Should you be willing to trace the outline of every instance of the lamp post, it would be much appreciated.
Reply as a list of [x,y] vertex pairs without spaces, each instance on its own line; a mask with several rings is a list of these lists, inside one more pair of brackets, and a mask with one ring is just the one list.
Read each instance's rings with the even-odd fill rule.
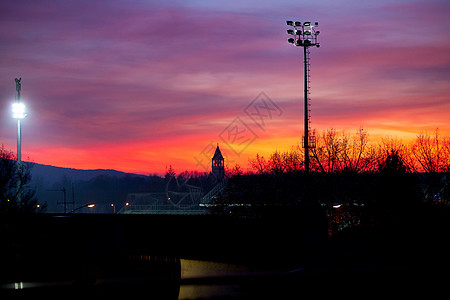
[[17,162],[20,163],[21,161],[21,119],[25,118],[26,116],[25,110],[25,106],[21,101],[21,94],[20,96],[21,88],[21,78],[17,79],[15,77],[17,95],[15,101],[12,106],[12,117],[16,119],[17,119]]
[[21,179],[20,181],[21,175],[21,119],[26,117],[25,109],[25,105],[20,101],[21,83],[21,78],[15,78],[16,88],[17,93],[16,98],[12,106],[12,117],[17,120],[17,178],[17,204],[20,205],[21,203]]
[[305,173],[309,173],[309,164],[310,160],[309,153],[309,148],[315,148],[315,135],[310,136],[309,128],[310,128],[309,90],[310,78],[309,47],[320,47],[320,45],[317,41],[320,31],[316,30],[319,22],[311,23],[312,22],[286,21],[286,25],[293,27],[286,32],[294,37],[288,39],[288,42],[296,46],[304,47],[304,136],[302,142],[305,152]]
[[95,207],[95,203],[90,203],[85,205],[84,205],[74,209],[69,212],[70,213],[72,213],[78,210],[86,207],[91,208]]

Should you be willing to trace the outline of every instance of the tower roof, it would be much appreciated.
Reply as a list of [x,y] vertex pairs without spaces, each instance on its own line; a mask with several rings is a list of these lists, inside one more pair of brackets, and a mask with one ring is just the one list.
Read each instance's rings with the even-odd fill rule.
[[222,160],[224,159],[222,154],[220,150],[218,144],[213,157],[212,160]]

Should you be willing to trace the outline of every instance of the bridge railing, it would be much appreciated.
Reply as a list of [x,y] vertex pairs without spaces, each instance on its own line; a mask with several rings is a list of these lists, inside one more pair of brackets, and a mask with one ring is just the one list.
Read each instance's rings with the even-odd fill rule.
[[205,196],[203,196],[200,202],[203,203],[210,203],[213,198],[214,197],[218,195],[225,187],[227,183],[227,178],[225,178],[225,179],[212,188]]
[[179,206],[171,205],[159,205],[153,204],[155,205],[131,205],[123,207],[119,212],[121,214],[205,214],[207,211],[207,208],[196,205],[177,205]]

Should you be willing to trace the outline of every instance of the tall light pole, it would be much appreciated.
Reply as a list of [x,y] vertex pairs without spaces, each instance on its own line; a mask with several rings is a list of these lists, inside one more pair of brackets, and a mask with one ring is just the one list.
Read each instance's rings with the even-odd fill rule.
[[25,109],[25,105],[21,101],[21,94],[20,96],[21,88],[21,78],[15,78],[16,88],[17,93],[15,101],[12,105],[12,117],[17,120],[17,202],[19,206],[21,202],[21,179],[20,181],[21,175],[21,119],[26,117]]
[[18,78],[15,78],[16,88],[17,93],[15,101],[12,106],[12,117],[16,119],[17,119],[17,161],[20,165],[21,159],[21,119],[25,118],[26,116],[25,110],[25,106],[21,101],[21,94],[20,96],[21,88],[21,78],[17,79]]
[[304,136],[302,142],[305,152],[305,173],[309,173],[310,168],[309,165],[310,161],[309,150],[311,148],[315,148],[315,136],[310,134],[310,102],[309,96],[310,72],[309,55],[310,57],[309,47],[320,47],[320,45],[317,41],[320,31],[316,30],[318,26],[318,22],[315,22],[313,26],[312,22],[286,21],[286,25],[293,27],[286,32],[294,37],[288,39],[288,42],[296,46],[304,47]]

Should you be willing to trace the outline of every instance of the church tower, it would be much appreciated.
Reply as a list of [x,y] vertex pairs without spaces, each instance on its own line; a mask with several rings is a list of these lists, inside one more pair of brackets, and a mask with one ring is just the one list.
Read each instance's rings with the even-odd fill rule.
[[216,177],[218,181],[222,181],[223,180],[225,175],[224,168],[224,159],[217,143],[217,147],[215,151],[214,155],[212,159],[212,174]]

